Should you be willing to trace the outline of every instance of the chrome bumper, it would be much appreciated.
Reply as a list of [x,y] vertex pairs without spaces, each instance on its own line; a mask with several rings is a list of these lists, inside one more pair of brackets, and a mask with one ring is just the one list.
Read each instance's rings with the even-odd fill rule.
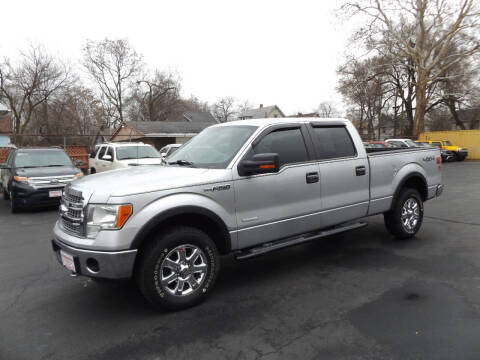
[[82,275],[90,277],[112,279],[122,279],[132,277],[137,250],[130,250],[111,252],[113,251],[94,251],[76,248],[67,245],[56,239],[52,239],[52,247],[60,264],[62,264],[60,254],[60,249],[74,257],[75,269],[74,275]]

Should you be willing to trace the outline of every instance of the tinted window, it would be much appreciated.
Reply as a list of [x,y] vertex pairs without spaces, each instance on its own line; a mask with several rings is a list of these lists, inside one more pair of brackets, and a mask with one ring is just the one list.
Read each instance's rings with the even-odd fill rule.
[[102,146],[99,152],[98,159],[102,159],[105,154],[107,147],[103,146],[103,148]]
[[116,149],[117,159],[120,160],[132,159],[143,158],[159,158],[160,156],[156,149],[151,146],[147,145],[141,146],[131,146],[119,147]]
[[106,153],[106,155],[110,155],[111,157],[111,159],[107,161],[113,161],[114,157],[114,152],[112,147],[108,147],[108,149]]
[[351,139],[345,127],[314,127],[313,129],[317,139],[316,144],[318,159],[325,159],[347,157],[355,156],[356,154],[355,148]]
[[437,147],[441,147],[441,143],[439,142],[432,142],[432,145]]
[[305,143],[302,135],[300,129],[290,129],[286,130],[278,130],[268,134],[254,147],[253,151],[255,154],[268,153],[277,153],[279,156],[279,160],[280,166],[287,164],[303,162],[307,161],[308,159]]

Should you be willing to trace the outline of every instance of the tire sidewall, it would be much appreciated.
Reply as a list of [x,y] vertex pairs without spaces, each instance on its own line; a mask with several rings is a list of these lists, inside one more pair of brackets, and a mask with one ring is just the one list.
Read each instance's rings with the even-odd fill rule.
[[[170,309],[179,309],[195,305],[204,299],[210,291],[215,283],[219,268],[219,259],[218,252],[214,244],[207,235],[200,231],[195,229],[184,229],[174,231],[161,238],[153,248],[150,254],[146,254],[146,258],[141,267],[143,282],[143,291],[149,301],[155,306],[164,307]],[[184,296],[176,296],[171,294],[164,290],[160,283],[161,277],[161,266],[163,261],[169,252],[180,245],[187,245],[189,244],[194,245],[200,248],[206,256],[207,268],[206,277],[199,288],[191,294]]]

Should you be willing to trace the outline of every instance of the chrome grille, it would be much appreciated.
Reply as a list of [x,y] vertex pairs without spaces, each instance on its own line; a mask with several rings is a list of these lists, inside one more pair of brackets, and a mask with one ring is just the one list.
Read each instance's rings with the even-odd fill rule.
[[29,185],[37,189],[44,188],[48,188],[63,187],[68,184],[76,178],[75,175],[64,175],[60,176],[37,177],[30,177],[28,180]]
[[83,210],[83,199],[82,194],[80,191],[72,189],[67,185],[63,194],[60,209],[61,222],[65,231],[72,233],[76,235],[84,235]]

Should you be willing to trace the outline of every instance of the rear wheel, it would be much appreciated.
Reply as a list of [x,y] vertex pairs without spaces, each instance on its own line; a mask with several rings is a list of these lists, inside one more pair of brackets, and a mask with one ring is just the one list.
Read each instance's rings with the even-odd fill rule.
[[422,224],[423,218],[423,201],[418,191],[410,188],[405,188],[400,193],[391,211],[384,214],[384,220],[387,230],[398,239],[407,239],[413,237],[419,230]]
[[91,168],[90,170],[90,174],[95,174],[96,173],[96,169],[95,168]]
[[140,291],[155,308],[164,308],[172,310],[177,310],[193,306],[204,300],[214,285],[219,271],[219,255],[215,245],[208,235],[199,229],[181,226],[172,228],[160,236],[153,236],[139,254],[139,262],[136,269],[136,278]]

